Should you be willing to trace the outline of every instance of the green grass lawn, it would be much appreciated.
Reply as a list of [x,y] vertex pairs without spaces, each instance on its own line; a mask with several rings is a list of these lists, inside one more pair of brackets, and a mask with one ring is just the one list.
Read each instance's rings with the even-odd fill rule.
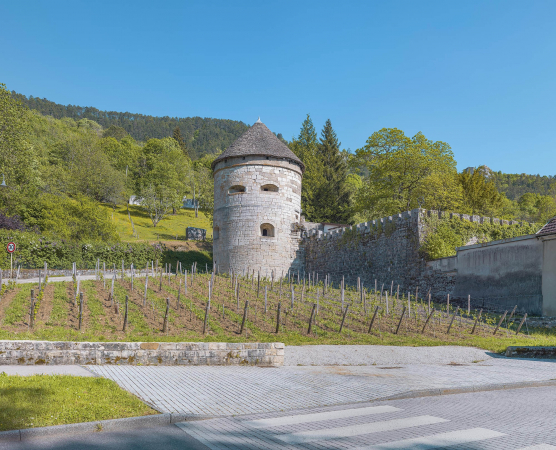
[[129,393],[120,388],[115,382],[102,378],[59,375],[10,376],[0,372],[0,431],[76,423],[157,414],[157,412]]
[[102,207],[107,209],[113,219],[120,237],[123,242],[170,240],[185,240],[185,227],[195,227],[207,229],[207,238],[212,238],[212,228],[208,220],[202,212],[198,212],[198,218],[195,218],[194,210],[179,209],[175,215],[170,214],[154,227],[148,213],[142,208],[138,206],[129,206],[130,215],[135,227],[138,238],[133,236],[133,229],[128,216],[128,211],[125,205],[118,206],[114,209],[109,205],[102,205]]

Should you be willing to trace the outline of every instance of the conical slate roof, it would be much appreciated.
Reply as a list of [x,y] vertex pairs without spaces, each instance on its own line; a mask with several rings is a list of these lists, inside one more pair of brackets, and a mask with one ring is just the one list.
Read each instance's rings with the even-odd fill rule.
[[304,165],[298,157],[259,120],[244,133],[219,156],[213,161],[212,166],[213,169],[218,162],[229,157],[258,156],[270,156],[276,158],[290,160],[301,167],[303,172],[305,168]]

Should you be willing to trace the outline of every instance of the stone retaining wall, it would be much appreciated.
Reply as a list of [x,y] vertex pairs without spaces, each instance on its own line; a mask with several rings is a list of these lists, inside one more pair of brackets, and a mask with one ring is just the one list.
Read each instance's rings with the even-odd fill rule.
[[69,364],[96,365],[104,364],[125,365],[225,365],[280,366],[284,365],[284,343],[221,343],[187,342],[158,343],[154,342],[61,342],[39,341],[14,341],[0,340],[0,365],[64,365]]

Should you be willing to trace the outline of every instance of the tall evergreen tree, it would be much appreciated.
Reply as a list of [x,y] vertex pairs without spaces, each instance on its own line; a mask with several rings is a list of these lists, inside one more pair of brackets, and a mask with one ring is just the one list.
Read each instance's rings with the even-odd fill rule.
[[321,222],[344,223],[349,223],[351,216],[351,197],[346,182],[348,174],[348,170],[346,162],[340,151],[340,144],[336,134],[332,127],[330,119],[328,119],[325,124],[321,133],[320,141],[317,147],[316,156],[323,166],[321,182],[315,194],[315,207],[313,220]]
[[184,155],[185,156],[189,158],[189,154],[184,140],[181,134],[180,128],[176,126],[174,130],[173,131],[173,137],[177,142]]
[[316,206],[315,201],[315,195],[322,180],[322,172],[323,166],[321,161],[317,157],[317,150],[318,146],[317,133],[309,114],[308,113],[306,118],[302,125],[300,132],[297,138],[293,138],[289,145],[290,149],[301,159],[305,166],[305,171],[303,177],[301,199],[303,214],[308,221],[315,221],[315,210]]

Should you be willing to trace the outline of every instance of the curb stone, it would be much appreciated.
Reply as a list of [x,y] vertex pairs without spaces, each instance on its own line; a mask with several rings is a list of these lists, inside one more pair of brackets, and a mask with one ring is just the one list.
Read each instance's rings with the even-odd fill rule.
[[[117,431],[156,426],[174,424],[178,422],[204,420],[219,417],[229,417],[227,416],[208,416],[172,413],[154,415],[80,423],[0,432],[0,443],[7,442],[25,441],[34,438],[49,436],[110,431]],[[466,386],[459,388],[439,388],[411,391],[371,400],[371,402],[417,398],[432,396],[449,395],[464,393],[537,387],[556,386],[556,380],[521,382]],[[360,403],[369,403],[368,399]],[[340,406],[339,405],[325,405],[327,406]]]
[[147,416],[143,416],[119,419],[112,419],[99,421],[43,427],[15,430],[0,432],[0,443],[9,442],[24,441],[35,438],[60,435],[113,431],[117,431],[173,424],[179,422],[209,419],[213,416],[195,416],[187,414],[170,413]]
[[546,381],[518,382],[482,385],[474,385],[457,388],[441,388],[410,391],[385,397],[378,398],[372,401],[398,400],[401,399],[418,398],[431,396],[448,395],[475,392],[481,392],[499,390],[506,390],[523,388],[536,387],[556,386],[556,380],[548,380]]

